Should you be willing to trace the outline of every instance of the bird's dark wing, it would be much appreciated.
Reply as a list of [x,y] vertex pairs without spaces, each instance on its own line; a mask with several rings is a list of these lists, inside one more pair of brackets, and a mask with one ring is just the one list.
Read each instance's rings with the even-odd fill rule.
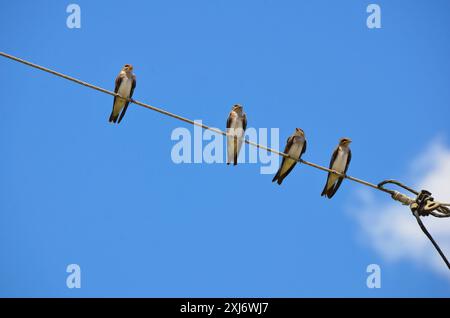
[[[121,75],[122,74],[119,74],[116,79],[115,82],[115,87],[114,92],[117,94],[123,78]],[[114,106],[117,97],[115,95],[114,100],[114,104],[113,104]]]
[[[334,151],[331,158],[329,166],[329,169],[332,169],[333,162],[334,162],[337,156],[339,148],[339,145]],[[332,173],[330,172],[329,171],[327,178],[327,180],[325,184],[324,188],[321,195],[326,195],[328,191],[327,187],[329,179]]]
[[300,159],[302,155],[306,152],[307,146],[307,142],[305,138],[303,148],[299,158]]
[[236,136],[235,136],[233,141],[234,145],[233,149],[234,151],[233,157],[234,163],[232,164],[237,165],[238,149],[238,140]]
[[133,81],[131,90],[130,94],[130,98],[132,98],[136,85],[136,77],[137,76],[133,75]]
[[[118,123],[120,123],[125,114],[129,104],[129,101],[127,101],[122,111],[118,120]],[[136,87],[136,78],[133,74],[133,79],[132,86],[130,92],[129,98],[131,99],[133,95],[135,87]]]
[[[288,176],[295,166],[296,164],[296,162],[294,162],[283,175],[279,175],[278,178],[278,184],[281,184],[285,177],[286,178]],[[280,170],[281,172],[281,168],[280,166]]]
[[[232,133],[228,130],[231,128],[232,116],[231,117],[232,113],[233,112],[230,112],[228,118],[227,117],[226,128],[227,128],[226,131],[228,133]],[[233,138],[232,136],[228,135],[226,137],[228,141],[228,138]],[[235,157],[235,154],[233,154],[233,161]],[[237,140],[233,140],[234,143]],[[227,151],[230,151],[228,148]],[[237,150],[235,149],[234,149],[235,151]],[[229,164],[228,162],[227,164]]]
[[347,161],[346,166],[344,172],[345,173],[347,172],[349,165],[351,161],[352,155],[351,150],[349,149]]
[[243,130],[245,131],[247,127],[247,117],[245,113],[243,115]]
[[332,169],[332,166],[334,162],[335,161],[338,154],[339,147],[340,146],[336,147],[332,155],[329,166],[329,169]]
[[[281,170],[285,162],[286,159],[283,155],[281,164],[277,172],[272,181],[273,182],[279,179]],[[289,150],[293,143],[293,139],[291,135],[290,137],[288,137],[284,151],[284,153],[288,154]]]
[[124,77],[120,75],[122,74],[119,74],[116,79],[115,82],[115,87],[114,92],[117,93],[118,91],[123,78]]
[[336,183],[331,187],[333,188],[329,190],[327,196],[331,199],[337,191],[339,188],[343,180],[343,179],[341,176]]
[[[294,139],[291,135],[290,138],[289,136],[286,142],[286,145],[284,149],[284,153],[287,154],[288,154],[289,151],[292,146]],[[284,156],[283,158],[285,158]]]
[[[116,78],[115,83],[115,87],[114,92],[117,93],[121,84],[122,80],[122,77],[120,72],[119,74]],[[117,119],[118,118],[114,116],[114,106],[116,102],[117,97],[115,95],[113,101],[113,106],[110,117],[109,118],[109,122],[113,122],[115,123]]]
[[228,130],[231,126],[231,119],[232,121],[231,117],[231,113],[230,113],[227,119],[226,127]]

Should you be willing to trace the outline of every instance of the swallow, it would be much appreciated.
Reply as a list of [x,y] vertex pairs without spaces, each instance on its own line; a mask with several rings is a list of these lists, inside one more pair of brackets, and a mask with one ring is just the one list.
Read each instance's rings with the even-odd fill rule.
[[277,181],[278,184],[281,185],[285,177],[290,173],[297,163],[293,158],[300,160],[302,155],[305,153],[307,146],[305,135],[303,130],[299,128],[296,128],[293,134],[288,138],[284,151],[285,154],[288,154],[291,158],[290,158],[283,157],[282,162],[279,169],[274,177],[272,181],[273,182]]
[[243,111],[243,107],[239,104],[235,104],[229,114],[226,125],[227,129],[227,165],[229,165],[232,161],[234,165],[237,165],[237,158],[243,142],[244,133],[247,127],[247,119],[246,115]]
[[120,123],[125,114],[129,104],[129,101],[125,99],[127,98],[131,99],[136,85],[136,76],[132,73],[133,69],[133,66],[129,64],[125,64],[115,81],[115,88],[114,92],[124,98],[121,98],[116,96],[114,97],[113,108],[111,114],[109,118],[109,122]]
[[[348,169],[351,159],[352,155],[349,146],[351,139],[347,138],[342,138],[334,151],[330,162],[329,169],[336,171],[345,175]],[[321,196],[327,196],[330,200],[339,188],[344,178],[343,176],[340,176],[330,172],[329,171],[327,181],[323,190]]]

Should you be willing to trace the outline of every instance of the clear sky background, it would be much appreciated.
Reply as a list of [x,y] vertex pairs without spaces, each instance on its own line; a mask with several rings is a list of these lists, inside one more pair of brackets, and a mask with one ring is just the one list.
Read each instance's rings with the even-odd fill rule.
[[[436,254],[405,208],[397,209],[404,219],[400,224],[362,217],[358,215],[384,216],[391,204],[387,196],[346,180],[332,201],[320,197],[326,174],[306,166],[297,166],[281,187],[271,182],[272,176],[260,174],[260,164],[243,164],[233,168],[222,164],[174,164],[171,159],[172,129],[189,125],[131,104],[121,125],[108,124],[112,97],[0,57],[1,75],[0,133],[0,296],[164,296],[191,297],[418,296],[450,296],[450,279],[439,260],[430,265],[426,260]],[[117,73],[126,62],[134,65],[137,82],[134,98],[222,129],[232,104],[243,104],[251,127],[280,128],[280,147],[296,126],[304,129],[309,143],[304,159],[326,165],[340,136],[352,137],[353,159],[348,173],[375,183],[390,177],[419,185],[430,179],[430,174],[447,178],[435,191],[449,188],[450,169],[438,170],[450,162],[450,39],[450,1],[376,1],[382,8],[382,29],[371,30],[366,27],[368,1],[224,1],[75,1],[81,8],[81,30],[66,27],[68,1],[29,1],[2,1],[0,5],[0,50],[112,90]],[[74,263],[81,265],[81,289],[66,288],[66,265]],[[373,263],[381,265],[381,289],[366,288],[366,267]],[[449,219],[440,221],[443,249],[450,255]],[[388,252],[393,243],[398,245],[393,254]],[[410,231],[401,231],[410,221]]]

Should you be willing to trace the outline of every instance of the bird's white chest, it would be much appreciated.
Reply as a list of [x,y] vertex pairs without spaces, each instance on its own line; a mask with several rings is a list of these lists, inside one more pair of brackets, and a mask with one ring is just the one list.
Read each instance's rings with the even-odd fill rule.
[[244,135],[243,126],[243,118],[238,115],[239,114],[233,113],[231,115],[230,127],[231,131],[230,132],[231,134],[236,136],[241,137]]
[[129,97],[130,91],[131,93],[132,83],[132,79],[125,77],[122,81],[119,88],[118,93],[120,96],[125,97]]
[[348,153],[349,152],[340,150],[337,155],[332,167],[333,170],[340,172],[344,172],[348,158]]
[[243,122],[241,118],[236,114],[233,114],[231,117],[231,119],[230,128],[234,128],[235,129],[239,128],[243,128]]
[[299,141],[293,143],[288,152],[289,155],[294,158],[299,158],[303,147],[303,143]]

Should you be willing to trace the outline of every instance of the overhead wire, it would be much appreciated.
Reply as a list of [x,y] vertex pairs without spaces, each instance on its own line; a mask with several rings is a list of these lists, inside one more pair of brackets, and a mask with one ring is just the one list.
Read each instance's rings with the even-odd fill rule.
[[[367,181],[358,178],[343,174],[323,166],[301,159],[291,157],[287,154],[269,147],[259,144],[247,139],[243,139],[244,142],[250,145],[293,160],[309,166],[326,172],[330,172],[350,180],[373,188],[385,192],[387,192],[376,185]],[[114,92],[78,79],[53,70],[17,57],[0,51],[0,55],[7,58],[26,65],[57,76],[84,86],[101,92],[103,93],[122,98],[120,95]],[[128,99],[130,103],[133,103],[137,105],[190,124],[200,127],[206,130],[209,130],[221,135],[226,136],[229,134],[221,130],[187,118],[168,111],[164,109],[157,107],[132,99]]]

